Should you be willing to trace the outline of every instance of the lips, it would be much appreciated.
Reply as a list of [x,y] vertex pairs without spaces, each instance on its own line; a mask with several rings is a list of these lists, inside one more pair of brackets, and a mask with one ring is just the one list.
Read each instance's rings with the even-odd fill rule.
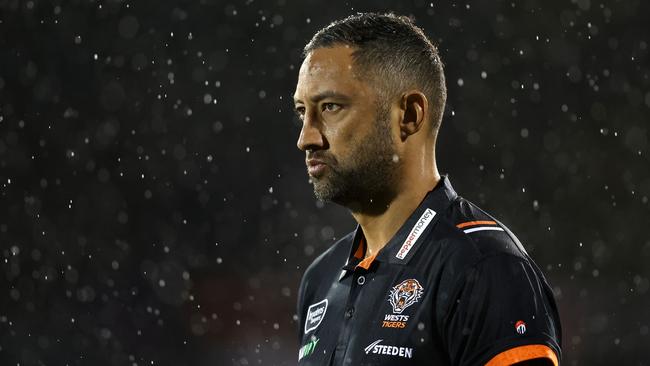
[[327,167],[328,166],[324,161],[317,159],[308,159],[307,162],[307,167],[308,173],[310,176],[317,177],[323,174],[323,172]]

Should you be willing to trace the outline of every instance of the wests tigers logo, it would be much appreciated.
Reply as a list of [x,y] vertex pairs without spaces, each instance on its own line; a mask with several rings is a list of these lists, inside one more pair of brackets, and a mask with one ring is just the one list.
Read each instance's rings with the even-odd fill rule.
[[389,297],[389,301],[393,308],[393,313],[400,314],[409,306],[417,302],[421,297],[424,289],[416,279],[407,279],[392,288]]

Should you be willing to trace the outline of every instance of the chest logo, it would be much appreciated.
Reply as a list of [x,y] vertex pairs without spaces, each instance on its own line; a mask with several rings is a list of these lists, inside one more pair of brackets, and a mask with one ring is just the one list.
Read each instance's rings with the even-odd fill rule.
[[393,313],[400,314],[408,307],[417,302],[421,297],[423,293],[423,288],[416,279],[407,279],[392,288],[389,297],[389,302],[393,309]]
[[310,305],[307,311],[306,319],[305,324],[305,334],[317,328],[321,323],[326,313],[327,308],[329,300],[325,299],[317,303]]

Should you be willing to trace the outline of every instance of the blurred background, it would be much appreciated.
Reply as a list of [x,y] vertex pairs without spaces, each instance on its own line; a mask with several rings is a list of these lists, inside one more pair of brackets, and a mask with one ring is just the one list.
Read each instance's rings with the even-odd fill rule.
[[356,223],[344,208],[316,202],[296,140],[301,126],[291,110],[302,48],[315,32],[333,20],[361,11],[389,11],[412,16],[439,47],[446,68],[449,96],[438,147],[439,166],[462,195],[498,217],[516,233],[553,285],[563,320],[564,365],[650,365],[649,223],[650,169],[648,138],[650,104],[648,3],[637,0],[505,1],[484,2],[408,1],[336,2],[308,0],[236,1],[36,1],[0,0],[0,364],[10,365],[294,365],[297,360],[296,292],[303,270],[332,243],[354,229]]

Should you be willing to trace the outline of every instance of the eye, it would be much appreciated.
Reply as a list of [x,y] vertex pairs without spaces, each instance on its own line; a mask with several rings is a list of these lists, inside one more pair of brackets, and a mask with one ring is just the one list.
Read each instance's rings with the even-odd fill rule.
[[340,109],[341,107],[341,105],[334,103],[324,103],[322,106],[323,110],[326,111],[330,112],[334,112]]
[[294,112],[295,112],[298,118],[302,120],[304,116],[305,110],[306,109],[302,106],[298,106],[294,108]]

